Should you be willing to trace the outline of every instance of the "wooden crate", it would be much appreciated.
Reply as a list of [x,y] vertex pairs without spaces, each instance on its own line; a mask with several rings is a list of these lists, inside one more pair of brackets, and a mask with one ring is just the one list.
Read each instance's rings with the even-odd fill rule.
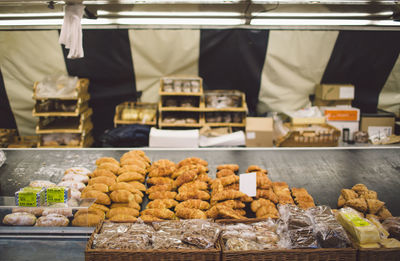
[[[198,117],[198,121],[195,123],[169,123],[163,122],[164,117],[165,119],[165,114],[168,113],[170,114],[175,112],[165,111],[160,111],[159,117],[158,120],[158,124],[159,128],[202,128],[200,127],[204,126],[204,119],[202,116],[202,112],[196,111],[182,111],[185,113],[190,113],[190,112],[194,114]],[[176,114],[182,113],[177,111]]]
[[[125,102],[116,106],[115,114],[114,119],[114,126],[117,127],[118,125],[137,124],[148,125],[155,126],[157,123],[157,104],[155,103],[133,102]],[[155,111],[155,116],[153,120],[144,122],[139,120],[122,120],[122,113],[125,108],[132,109],[139,109],[137,110],[146,109],[150,109]]]
[[[327,147],[338,146],[341,131],[328,124],[304,125],[292,125],[288,123],[283,124],[290,130],[286,135],[277,139],[276,146],[285,147]],[[309,126],[318,126],[324,128],[328,130],[328,134],[319,134]]]
[[80,116],[74,117],[56,118],[58,119],[41,117],[36,128],[36,134],[57,133],[81,133],[85,130],[92,129],[93,125],[90,119],[93,111],[90,107],[89,109],[82,113]]
[[99,233],[103,223],[102,221],[96,228],[87,243],[85,251],[85,261],[123,261],[127,260],[158,261],[170,261],[174,260],[183,261],[219,261],[221,256],[221,251],[220,246],[218,241],[215,249],[179,249],[157,250],[124,250],[102,249],[93,249],[92,247],[94,239],[94,235]]
[[38,136],[14,136],[14,140],[8,145],[8,148],[33,148],[37,146],[38,140]]
[[400,248],[390,249],[381,248],[379,249],[359,249],[358,252],[357,260],[360,261],[399,261],[400,259]]
[[15,129],[0,129],[0,147],[7,147],[14,139],[14,138],[17,134],[17,130]]
[[[241,122],[208,122],[207,119],[207,113],[212,113],[211,111],[207,111],[203,113],[204,120],[204,124],[205,126],[216,127],[236,127],[245,128],[246,124],[246,113],[244,112],[240,112],[234,111],[234,113],[241,113]],[[229,111],[216,111],[213,113],[229,113]]]
[[[203,94],[203,80],[201,77],[195,76],[169,76],[167,77],[162,77],[160,80],[160,84],[159,95],[162,96],[202,96]],[[199,92],[184,92],[182,91],[178,92],[174,91],[172,92],[168,92],[164,90],[164,81],[166,80],[179,81],[198,81],[199,83]]]
[[[204,94],[205,107],[204,111],[207,112],[227,111],[230,112],[247,112],[247,106],[245,93],[235,90],[212,90],[208,91],[205,91]],[[240,106],[236,107],[230,106],[232,107],[220,107],[222,108],[215,107],[211,107],[211,105],[207,103],[208,97],[208,96],[212,97],[213,96],[228,96],[237,97],[237,99],[239,99]]]
[[[54,111],[42,112],[38,111],[38,102],[42,100],[37,100],[32,112],[32,115],[38,117],[53,117],[57,116],[68,117],[74,117],[78,116],[85,111],[89,109],[89,103],[90,95],[86,94],[82,96],[84,97],[79,98],[76,100],[71,100],[76,102],[76,108],[75,110],[70,112]],[[50,100],[59,100],[57,99],[47,99]],[[62,99],[62,101],[66,101],[66,99]]]
[[57,97],[39,97],[37,94],[37,87],[39,83],[38,81],[34,83],[33,92],[33,99],[36,100],[40,100],[51,99],[56,98],[62,100],[69,100],[73,99],[76,100],[83,97],[88,94],[89,79],[83,78],[82,78],[78,80],[73,97],[65,97],[61,98]]

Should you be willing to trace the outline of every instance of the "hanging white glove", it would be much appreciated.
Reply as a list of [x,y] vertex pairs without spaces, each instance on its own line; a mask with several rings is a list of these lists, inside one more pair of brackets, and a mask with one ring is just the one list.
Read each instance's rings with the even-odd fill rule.
[[67,58],[71,59],[75,59],[84,57],[84,54],[82,44],[82,31],[81,20],[84,12],[85,6],[81,4],[71,4],[64,7],[65,14],[63,24],[61,30],[59,41],[60,44],[64,44],[67,49],[70,49]]

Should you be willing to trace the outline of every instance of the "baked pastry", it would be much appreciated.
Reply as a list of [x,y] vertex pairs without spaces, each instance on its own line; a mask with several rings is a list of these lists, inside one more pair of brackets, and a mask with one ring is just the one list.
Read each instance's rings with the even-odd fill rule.
[[3,224],[7,225],[20,226],[31,226],[35,224],[37,219],[36,219],[35,215],[29,213],[23,212],[19,212],[17,213],[7,214],[3,219]]
[[109,196],[105,193],[95,190],[91,190],[84,193],[83,192],[81,198],[96,198],[95,204],[96,203],[104,205],[108,205],[111,204],[111,201]]
[[171,176],[173,179],[176,179],[177,177],[190,170],[194,170],[197,174],[206,174],[208,171],[208,167],[205,166],[200,164],[193,164],[191,165],[185,165],[181,167],[175,171],[173,173]]
[[153,185],[157,185],[172,184],[170,185],[174,186],[174,180],[170,178],[166,177],[153,177],[148,179],[147,180],[147,184]]
[[367,204],[368,208],[368,212],[371,214],[375,214],[379,212],[379,211],[385,204],[385,203],[379,200],[375,199],[366,199]]
[[89,210],[94,208],[97,209],[98,209],[104,212],[105,213],[107,213],[110,209],[107,207],[103,205],[94,203],[89,207]]
[[113,202],[127,203],[128,202],[132,200],[135,200],[134,194],[127,190],[122,189],[120,190],[116,190],[112,192],[111,191],[110,197]]
[[238,199],[246,195],[242,192],[233,190],[226,190],[217,193],[213,195],[212,200],[215,201],[220,201],[229,200]]
[[187,158],[181,161],[177,164],[178,169],[179,168],[185,165],[188,165],[199,164],[207,167],[208,165],[207,161],[204,160],[200,158],[196,157],[190,157],[192,158]]
[[85,184],[81,182],[68,180],[69,181],[63,181],[57,184],[57,186],[66,187],[70,188],[71,189],[75,189],[81,191],[87,186]]
[[247,168],[246,173],[257,172],[261,172],[265,174],[269,173],[267,172],[268,171],[264,169],[257,165],[251,165]]
[[222,169],[216,173],[216,177],[219,178],[225,177],[227,176],[236,175],[234,171],[230,169]]
[[126,165],[124,166],[119,168],[117,175],[120,175],[126,172],[134,172],[139,173],[143,175],[147,174],[146,173],[146,169],[144,168],[142,168],[136,165]]
[[245,204],[242,202],[238,200],[225,200],[227,201],[223,201],[215,204],[215,206],[222,205],[220,206],[224,206],[234,209],[240,209],[245,207]]
[[210,208],[210,204],[207,202],[202,200],[196,199],[190,199],[186,201],[184,201],[180,203],[175,207],[175,211],[180,208],[190,208],[203,210],[207,210]]
[[70,174],[66,174],[62,177],[62,181],[66,181],[69,180],[81,182],[86,184],[87,182],[88,184],[89,177],[85,175],[69,173]]
[[195,180],[196,181],[189,182],[184,184],[179,187],[178,191],[179,193],[185,191],[203,190],[207,190],[208,189],[208,185],[206,182]]
[[125,182],[119,182],[109,187],[110,192],[111,191],[120,190],[127,190],[132,193],[140,195],[142,197],[145,195],[133,185]]
[[93,171],[90,175],[91,179],[92,178],[103,176],[109,177],[114,179],[114,180],[116,179],[116,175],[111,172],[111,171],[104,169],[97,169]]
[[73,221],[72,219],[72,224],[73,226],[86,227],[91,227],[95,226],[99,223],[104,219],[100,216],[93,214],[87,213],[89,214],[82,214],[74,217]]
[[310,194],[309,194],[305,188],[292,188],[292,193],[294,200],[299,207],[303,209],[307,209],[311,207],[315,207],[315,205],[313,199]]
[[376,192],[372,190],[367,190],[369,191],[364,191],[360,192],[360,196],[361,198],[370,199],[378,199],[378,197],[377,192]]
[[366,212],[368,208],[366,200],[363,198],[355,198],[347,200],[344,206],[352,207],[353,208],[357,210],[362,212]]
[[162,219],[175,219],[176,217],[173,211],[172,211],[168,209],[146,209],[141,212],[141,215],[149,215]]
[[140,215],[142,216],[138,217],[144,221],[152,221],[150,222],[159,221],[160,221],[164,220],[157,217],[150,215]]
[[43,216],[37,219],[35,226],[44,227],[64,227],[68,226],[69,222],[69,219],[62,215],[54,214],[49,214],[51,215]]
[[277,209],[274,204],[270,201],[269,201],[270,203],[266,205],[261,206],[256,212],[256,217],[259,218],[271,218],[275,219],[279,218],[279,213]]
[[125,182],[134,181],[138,181],[142,183],[144,182],[145,178],[142,174],[134,172],[125,172],[117,177],[117,182]]
[[210,195],[206,192],[201,190],[194,190],[192,191],[185,191],[181,192],[176,196],[176,200],[181,201],[185,201],[191,199],[209,200],[210,199]]
[[390,211],[384,206],[378,211],[378,213],[377,214],[380,220],[384,220],[388,218],[393,217]]
[[176,210],[176,216],[183,219],[207,219],[207,217],[205,213],[201,210],[192,208],[190,208],[181,207]]
[[94,183],[98,183],[107,184],[105,185],[110,186],[116,183],[116,180],[110,177],[104,176],[98,176],[100,177],[96,177],[89,180],[88,184],[91,185],[96,184]]
[[340,195],[338,199],[338,203],[337,204],[338,208],[339,208],[343,207],[346,201],[342,195]]
[[201,174],[199,175],[198,175],[196,180],[199,181],[205,182],[209,184],[213,181],[212,180],[207,174]]
[[235,164],[223,164],[225,165],[221,165],[217,166],[217,171],[219,171],[223,169],[229,169],[235,172],[237,172],[239,169],[239,165]]
[[85,175],[87,176],[92,172],[86,168],[82,167],[71,167],[73,168],[68,168],[70,169],[65,170],[64,174],[69,174],[69,173]]
[[177,178],[174,183],[175,187],[179,187],[185,183],[187,183],[193,181],[197,178],[197,173],[195,171],[191,170],[188,171],[177,177]]
[[341,194],[346,201],[353,199],[354,199],[358,198],[358,194],[354,191],[350,189],[342,189],[341,192]]
[[42,216],[42,214],[44,210],[44,208],[40,207],[16,207],[12,209],[12,213],[16,213],[23,212],[32,214],[38,217]]
[[105,212],[102,211],[102,210],[94,208],[90,209],[82,209],[78,210],[75,214],[75,216],[82,215],[92,214],[97,215],[103,218],[105,217]]
[[271,188],[272,184],[271,180],[270,180],[266,174],[259,172],[257,172],[256,175],[257,188],[266,189],[267,189]]
[[368,190],[368,188],[363,184],[357,184],[353,186],[352,189],[353,190],[357,193],[359,194],[365,192],[369,191]]
[[137,209],[125,207],[116,207],[118,208],[114,208],[110,209],[110,210],[107,215],[107,219],[108,217],[109,219],[116,215],[128,215],[132,216],[137,217],[139,216],[139,212]]
[[81,192],[84,193],[90,190],[95,190],[106,193],[107,192],[109,192],[109,188],[106,184],[100,183],[94,183],[94,184],[86,186],[85,189]]
[[279,201],[278,197],[274,192],[272,189],[257,189],[256,196],[257,200],[258,199],[262,198],[270,200],[274,203],[277,204]]
[[124,214],[118,214],[113,216],[109,219],[109,220],[113,222],[136,222],[137,220],[137,218],[133,216]]
[[142,160],[138,159],[134,157],[128,157],[130,158],[121,159],[120,164],[122,165],[120,166],[131,165],[135,165],[143,169],[147,169],[147,168],[149,165],[145,162]]
[[165,184],[161,185],[157,185],[153,186],[146,190],[146,194],[150,194],[155,192],[172,191],[173,187],[171,184]]
[[167,208],[167,209],[176,207],[179,203],[176,200],[172,199],[156,199],[152,201],[151,201],[147,204],[146,208],[157,208],[161,209],[163,208]]
[[119,165],[119,161],[118,161],[115,159],[111,157],[102,157],[98,159],[97,159],[95,163],[98,167],[99,166],[104,163],[111,163],[115,165]]
[[175,198],[177,194],[176,192],[168,191],[161,191],[159,192],[155,192],[148,195],[148,197],[150,200],[161,199],[175,199]]
[[242,215],[240,215],[234,210],[225,206],[216,206],[217,209],[219,214],[218,215],[223,217],[224,218],[241,219],[245,219],[246,217]]
[[222,182],[221,183],[224,187],[235,183],[238,183],[240,179],[239,176],[235,175],[232,175],[228,176],[220,178],[218,179]]
[[146,191],[146,186],[143,184],[137,181],[129,181],[131,182],[126,182],[129,184],[135,186],[133,187],[143,192]]
[[102,164],[97,166],[98,169],[105,169],[110,171],[115,174],[117,174],[119,170],[120,166],[119,164],[115,164],[107,162],[106,163],[102,163]]

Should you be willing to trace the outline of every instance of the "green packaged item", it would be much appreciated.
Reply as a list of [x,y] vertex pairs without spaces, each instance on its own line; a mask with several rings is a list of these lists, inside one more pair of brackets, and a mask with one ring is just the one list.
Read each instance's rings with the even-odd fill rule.
[[15,193],[15,201],[17,206],[32,207],[44,206],[45,204],[45,190],[42,188],[35,188],[25,187]]
[[48,206],[58,203],[67,203],[70,197],[70,188],[64,187],[51,187],[46,189],[46,202]]

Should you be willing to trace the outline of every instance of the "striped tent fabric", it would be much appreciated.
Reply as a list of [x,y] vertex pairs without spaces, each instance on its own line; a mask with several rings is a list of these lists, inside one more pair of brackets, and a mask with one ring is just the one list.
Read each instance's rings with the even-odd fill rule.
[[310,105],[309,96],[313,94],[317,83],[346,83],[355,84],[356,90],[353,105],[365,112],[371,112],[379,108],[400,114],[400,31],[382,31],[286,30],[215,29],[177,30],[162,29],[152,30],[101,29],[83,29],[84,59],[70,60],[66,58],[67,52],[58,42],[59,30],[0,31],[0,128],[17,128],[20,135],[31,135],[35,133],[36,118],[32,117],[33,99],[32,101],[33,82],[42,80],[46,75],[67,74],[90,79],[89,91],[91,95],[90,105],[93,109],[94,136],[98,137],[107,129],[112,128],[115,106],[123,101],[136,100],[141,92],[141,100],[145,102],[156,102],[158,98],[159,80],[161,76],[176,75],[198,75],[203,78],[205,89],[235,89],[245,92],[250,115],[260,115],[274,111],[287,111],[300,109]]

